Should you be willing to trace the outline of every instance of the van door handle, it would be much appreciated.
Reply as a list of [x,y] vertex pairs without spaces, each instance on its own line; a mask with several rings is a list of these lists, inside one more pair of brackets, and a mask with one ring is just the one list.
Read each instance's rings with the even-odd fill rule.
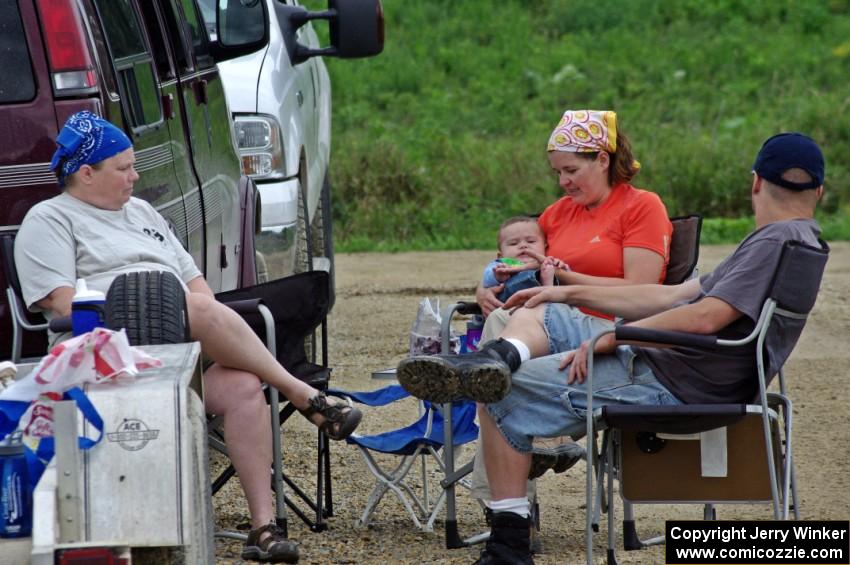
[[302,93],[301,91],[297,91],[296,93],[296,97],[297,103],[299,107],[303,105],[304,98]]
[[174,105],[174,95],[169,93],[161,96],[162,109],[164,118],[168,120],[175,118]]
[[208,103],[207,82],[206,80],[193,81],[192,86],[195,97],[196,103],[199,105]]

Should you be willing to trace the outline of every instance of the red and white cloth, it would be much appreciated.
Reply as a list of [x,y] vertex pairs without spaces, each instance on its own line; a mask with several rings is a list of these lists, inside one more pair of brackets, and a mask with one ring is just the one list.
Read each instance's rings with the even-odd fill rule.
[[124,330],[116,331],[103,328],[97,328],[91,332],[72,338],[56,345],[27,376],[14,382],[0,393],[1,400],[31,401],[46,393],[62,393],[73,387],[89,383],[98,383],[123,378],[133,378],[143,369],[161,366],[161,361],[130,345]]

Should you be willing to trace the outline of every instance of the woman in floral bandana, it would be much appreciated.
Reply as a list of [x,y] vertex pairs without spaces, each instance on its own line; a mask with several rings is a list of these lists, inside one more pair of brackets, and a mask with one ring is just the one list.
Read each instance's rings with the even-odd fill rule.
[[[618,128],[616,113],[611,111],[567,110],[552,133],[547,146],[549,162],[565,195],[546,209],[538,220],[548,240],[547,255],[557,257],[569,266],[571,270],[560,270],[557,275],[561,284],[622,285],[660,282],[664,279],[672,230],[664,204],[656,194],[632,186],[630,182],[639,171],[640,165],[634,158],[629,140]],[[496,297],[500,287],[484,288],[479,286],[475,298],[487,315],[503,305]],[[587,312],[606,318],[605,313]]]
[[[559,284],[622,285],[664,282],[672,228],[664,204],[655,193],[636,188],[629,183],[640,170],[640,163],[635,160],[629,140],[618,127],[616,114],[611,111],[567,110],[552,133],[547,146],[549,162],[565,195],[545,209],[538,220],[547,240],[546,255],[561,260],[569,268],[556,270]],[[564,472],[582,457],[583,449],[576,444],[556,438],[537,441],[528,488],[528,498],[533,498],[535,491],[534,479],[551,468],[558,472]],[[475,298],[487,316],[481,344],[497,338],[510,318],[497,296],[504,284],[487,288],[479,284]],[[470,478],[472,495],[487,502],[490,494],[479,441],[474,470]],[[612,316],[581,307],[598,332],[610,325]],[[527,269],[527,266],[501,269],[507,273]]]

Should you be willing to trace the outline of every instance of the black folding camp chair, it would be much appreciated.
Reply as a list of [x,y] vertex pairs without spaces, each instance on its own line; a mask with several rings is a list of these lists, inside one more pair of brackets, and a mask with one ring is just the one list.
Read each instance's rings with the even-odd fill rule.
[[[641,541],[636,532],[631,505],[641,503],[673,503],[704,504],[704,518],[716,518],[715,504],[734,502],[772,503],[774,519],[788,519],[790,512],[799,517],[792,449],[792,410],[781,369],[786,359],[771,358],[765,344],[778,341],[795,344],[816,299],[830,248],[822,241],[820,249],[793,241],[785,245],[754,331],[742,340],[726,340],[711,336],[657,331],[625,326],[601,332],[590,342],[586,387],[592,391],[594,347],[598,338],[613,332],[618,340],[708,348],[754,346],[759,393],[751,403],[665,406],[607,406],[594,410],[592,396],[588,396],[586,434],[594,456],[588,456],[586,483],[587,509],[586,551],[588,564],[593,563],[592,533],[598,530],[598,519],[604,503],[603,491],[612,492],[614,479],[618,479],[624,504],[624,547],[629,550],[664,542],[664,537]],[[616,563],[614,544],[614,496],[608,504],[608,564]],[[767,387],[778,373],[779,392],[767,392]],[[597,453],[595,436],[602,431],[601,449]]]
[[[329,272],[317,270],[298,274],[249,287],[216,294],[216,298],[226,304],[245,300],[259,301],[267,307],[273,320],[272,325],[257,312],[241,314],[260,337],[268,342],[269,328],[274,327],[274,341],[277,360],[295,377],[320,390],[327,390],[331,369],[327,363],[328,356],[327,316],[332,302]],[[317,429],[316,493],[313,498],[289,476],[283,471],[282,480],[307,509],[300,507],[296,500],[287,495],[284,499],[287,506],[315,532],[327,529],[325,518],[333,515],[333,508],[329,441],[324,433]],[[305,350],[305,340],[311,338],[318,328],[320,332],[321,359],[317,359],[317,348],[313,346],[310,360]],[[230,464],[213,482],[213,493],[217,492],[236,472]],[[293,404],[287,402],[278,411],[280,427],[297,411]],[[274,434],[275,441],[279,441],[279,434]]]

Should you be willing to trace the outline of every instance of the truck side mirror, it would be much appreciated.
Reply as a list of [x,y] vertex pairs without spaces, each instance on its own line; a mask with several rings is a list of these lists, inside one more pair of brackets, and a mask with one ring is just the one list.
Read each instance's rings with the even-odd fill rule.
[[215,1],[215,34],[212,43],[213,54],[216,60],[224,60],[233,58],[259,50],[268,43],[268,17],[264,0],[203,0],[208,4]]
[[[343,58],[361,58],[377,55],[383,50],[384,38],[384,20],[382,6],[380,0],[328,0],[328,10],[321,12],[310,12],[303,8],[289,6],[278,0],[273,4],[294,65],[315,56],[333,56]],[[331,46],[319,49],[312,49],[296,42],[294,38],[295,31],[309,21],[321,19],[329,21]]]

